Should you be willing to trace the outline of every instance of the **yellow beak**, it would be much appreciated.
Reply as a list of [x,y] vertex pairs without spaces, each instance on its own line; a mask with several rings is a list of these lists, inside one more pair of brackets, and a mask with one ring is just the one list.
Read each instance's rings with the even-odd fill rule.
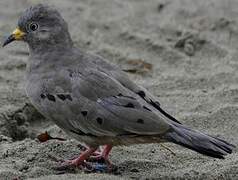
[[3,47],[12,42],[16,40],[22,40],[26,33],[22,32],[19,28],[16,28],[13,32],[4,42],[2,46],[3,46]]

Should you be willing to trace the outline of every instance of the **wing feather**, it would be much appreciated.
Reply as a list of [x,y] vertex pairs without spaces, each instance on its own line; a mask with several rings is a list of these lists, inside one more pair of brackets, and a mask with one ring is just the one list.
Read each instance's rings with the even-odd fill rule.
[[[51,100],[46,98],[42,102],[42,106],[47,107],[48,116],[56,116],[58,117],[51,117],[58,122],[67,121],[68,127],[71,131],[78,131],[97,136],[119,136],[125,134],[131,134],[131,133],[140,135],[161,134],[168,130],[169,126],[164,117],[155,112],[153,106],[149,104],[136,94],[125,87],[112,76],[108,76],[106,73],[93,69],[87,69],[87,71],[79,72],[75,71],[71,76],[69,80],[71,83],[72,88],[67,88],[73,91],[62,92],[63,88],[55,88],[61,90],[61,92],[51,92],[50,96]],[[51,101],[53,96],[56,101]],[[63,117],[65,119],[58,120]]]

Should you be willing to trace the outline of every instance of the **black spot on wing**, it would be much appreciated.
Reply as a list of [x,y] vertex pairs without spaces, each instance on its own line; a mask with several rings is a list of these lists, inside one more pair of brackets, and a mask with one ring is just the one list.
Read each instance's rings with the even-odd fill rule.
[[155,108],[160,109],[160,103],[156,101],[152,101],[150,98],[150,104],[155,107]]
[[128,103],[128,104],[123,107],[133,108],[136,107],[131,103]]
[[163,110],[160,106],[160,105],[157,104],[159,103],[152,101],[150,98],[150,104],[156,108],[158,110],[165,116],[171,120],[180,124],[181,124],[179,121],[169,114]]
[[137,122],[138,123],[140,124],[144,124],[144,120],[142,119],[138,119]]
[[149,107],[143,106],[143,108],[149,111],[151,111],[151,109],[147,108]]
[[47,94],[46,95],[47,99],[51,101],[55,102],[56,100],[54,96],[55,95]]
[[139,91],[137,94],[146,101],[146,102],[150,104],[158,110],[165,116],[171,120],[177,123],[181,124],[179,121],[170,115],[162,109],[161,110],[160,103],[158,101],[154,101],[150,99],[149,100],[145,98],[146,95],[144,91]]
[[103,119],[99,117],[96,119],[97,123],[101,125],[103,123]]
[[73,100],[71,96],[72,95],[67,94],[66,96],[66,100],[67,99],[71,101]]
[[81,113],[84,117],[88,115],[86,114],[89,112],[85,111],[81,111]]
[[144,91],[139,91],[137,94],[143,99],[147,102],[149,103],[153,105],[154,107],[157,106],[155,107],[160,106],[160,103],[157,101],[152,101],[150,98],[150,102],[148,102],[149,101],[145,98],[146,96],[146,95]]
[[67,99],[71,101],[72,101],[72,96],[71,98],[70,94],[57,94],[57,97],[63,101],[65,101]]
[[116,96],[123,97],[135,100],[135,98],[131,96],[124,95],[121,93],[120,93]]
[[43,100],[44,98],[45,100],[46,96],[45,94],[41,94],[40,96]]
[[137,94],[142,98],[144,99],[146,95],[144,91],[139,91]]
[[64,101],[66,99],[65,95],[61,94],[57,94],[57,97]]

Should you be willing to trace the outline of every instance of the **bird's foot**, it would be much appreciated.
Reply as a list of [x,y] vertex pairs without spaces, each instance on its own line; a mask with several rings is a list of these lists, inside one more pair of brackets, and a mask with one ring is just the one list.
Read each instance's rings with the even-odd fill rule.
[[109,156],[105,156],[102,154],[97,154],[99,155],[94,155],[89,157],[87,161],[90,162],[94,162],[102,164],[107,164],[105,165],[111,166],[112,164],[108,157]]
[[70,171],[82,170],[86,172],[110,172],[106,164],[95,163],[87,162],[86,161],[78,163],[76,159],[74,160],[67,160],[56,167],[56,170],[60,172],[60,173]]
[[62,163],[54,169],[61,171],[70,171],[78,169],[81,169],[85,171],[90,172],[94,171],[94,169],[91,164],[86,162],[86,158],[87,159],[98,149],[96,148],[89,148],[80,155],[80,156],[70,160],[66,160],[58,159],[58,160],[55,158],[56,161]]
[[98,152],[93,154],[88,158],[88,161],[93,162],[104,163],[108,165],[109,166],[113,165],[112,164],[109,159],[109,154],[112,148],[112,146],[110,145],[105,145],[104,149],[100,151],[96,151]]
[[116,167],[112,166],[112,165],[108,158],[108,154],[111,149],[111,146],[110,148],[106,146],[102,152],[96,150],[98,149],[94,148],[90,148],[88,149],[80,155],[80,156],[70,160],[66,160],[58,159],[58,161],[55,157],[54,160],[61,163],[61,164],[54,169],[58,170],[61,173],[63,173],[67,171],[74,171],[78,169],[80,169],[86,172],[110,172],[114,171]]
[[65,172],[70,171],[70,172],[78,170],[82,170],[86,172],[104,172],[104,173],[108,172],[112,172],[113,168],[115,169],[116,168],[111,165],[109,167],[108,164],[94,161],[95,162],[88,162],[85,160],[82,162],[78,162],[77,158],[72,160],[67,160],[61,163],[60,165],[56,167],[56,170],[60,172],[60,173],[64,173]]

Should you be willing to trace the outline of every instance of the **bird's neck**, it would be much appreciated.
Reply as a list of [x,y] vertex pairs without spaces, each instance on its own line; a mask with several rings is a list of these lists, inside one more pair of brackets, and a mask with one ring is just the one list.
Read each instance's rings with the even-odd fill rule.
[[26,71],[28,75],[31,75],[37,72],[39,72],[45,74],[47,73],[46,70],[49,69],[53,71],[57,72],[59,68],[64,68],[68,65],[70,65],[73,61],[72,62],[72,57],[74,53],[74,48],[71,48],[67,49],[59,49],[57,50],[55,49],[51,51],[38,51],[35,53],[34,54],[31,50],[30,53],[29,59],[27,65],[27,69]]
[[48,45],[42,46],[29,46],[30,55],[31,54],[36,54],[34,55],[38,54],[39,55],[48,53],[59,52],[72,49],[73,47],[73,46],[57,45],[53,46],[55,45],[46,44]]
[[32,42],[28,43],[29,45],[29,49],[31,54],[36,54],[49,53],[53,52],[68,51],[73,48],[73,42],[69,34],[68,33],[64,33],[64,36],[61,36],[61,38],[53,38],[55,37],[50,38],[45,41],[35,41],[33,40]]

